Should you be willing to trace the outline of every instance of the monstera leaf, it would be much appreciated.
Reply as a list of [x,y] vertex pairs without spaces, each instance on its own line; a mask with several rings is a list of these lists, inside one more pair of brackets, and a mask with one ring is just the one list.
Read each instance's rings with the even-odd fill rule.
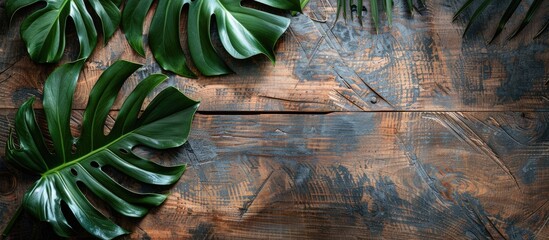
[[[189,4],[187,32],[190,55],[195,65],[201,73],[207,76],[226,74],[232,72],[220,57],[212,45],[210,33],[212,22],[214,16],[221,42],[228,53],[234,58],[243,59],[259,54],[265,54],[271,61],[275,62],[274,45],[288,27],[290,22],[288,18],[247,7],[243,7],[240,0],[159,0],[148,34],[150,48],[156,60],[165,69],[187,77],[195,77],[194,73],[187,66],[184,53],[180,43],[179,27],[181,14],[184,5]],[[144,19],[152,4],[152,0],[128,0],[123,11],[122,27],[130,44],[139,54],[144,55],[142,39],[142,32]],[[255,1],[274,8],[293,11],[301,11],[301,0],[255,0]]]
[[[507,23],[514,14],[516,10],[523,0],[512,0],[509,4],[502,16],[494,34],[490,42],[494,41],[496,37],[500,35]],[[508,38],[509,39],[513,38],[525,28],[531,21],[534,15],[541,7],[543,0],[534,0],[531,4],[526,14],[520,24],[512,33]],[[469,20],[463,34],[465,35],[475,21],[487,8],[489,6],[493,4],[500,4],[500,1],[482,0],[479,6],[478,6]],[[461,14],[475,2],[475,0],[467,0],[462,6],[455,14],[453,19],[456,20],[459,16]],[[535,38],[542,34],[544,30],[548,28],[549,22],[548,20],[540,31],[536,34],[534,38]]]
[[140,110],[146,96],[159,84],[168,78],[163,75],[152,75],[141,81],[124,102],[109,134],[104,135],[104,123],[125,79],[138,69],[141,65],[123,61],[118,61],[103,73],[92,90],[83,117],[79,138],[72,137],[69,123],[73,96],[79,72],[83,65],[83,60],[64,65],[53,72],[47,80],[44,89],[43,104],[49,131],[54,149],[49,149],[41,133],[32,108],[32,99],[23,104],[17,113],[15,122],[18,141],[10,136],[6,149],[6,158],[9,163],[40,175],[39,179],[25,194],[22,205],[24,209],[39,219],[48,222],[58,235],[65,237],[71,235],[72,229],[61,209],[61,204],[66,204],[76,219],[84,229],[98,238],[108,239],[128,233],[99,212],[87,199],[78,185],[83,184],[94,194],[110,205],[116,211],[128,217],[143,217],[150,207],[157,206],[166,199],[166,195],[150,193],[139,193],[131,191],[119,184],[103,171],[104,166],[109,166],[141,182],[158,185],[169,185],[177,182],[185,169],[184,165],[169,167],[158,165],[133,153],[132,149],[137,146],[144,146],[156,149],[163,149],[177,147],[185,143],[188,137],[192,120],[199,103],[188,98],[179,91],[171,87],[164,90],[158,94],[140,115]]
[[66,37],[65,34],[67,19],[70,17],[74,23],[77,33],[80,46],[79,58],[88,58],[97,44],[97,32],[91,15],[87,9],[92,9],[100,18],[105,41],[111,37],[118,27],[121,18],[118,6],[121,0],[86,0],[87,4],[82,0],[7,0],[6,5],[7,14],[12,18],[15,13],[20,9],[38,2],[46,2],[45,6],[28,16],[23,22],[20,29],[22,38],[26,44],[27,50],[33,60],[42,63],[51,63],[58,62],[61,58],[65,48]]

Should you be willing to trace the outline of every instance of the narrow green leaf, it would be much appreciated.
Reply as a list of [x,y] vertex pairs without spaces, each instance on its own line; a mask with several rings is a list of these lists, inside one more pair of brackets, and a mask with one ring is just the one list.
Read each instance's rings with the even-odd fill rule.
[[[180,18],[182,9],[186,1],[176,0],[164,0],[158,2],[157,8],[151,23],[149,34],[149,42],[151,50],[155,58],[162,67],[164,69],[175,73],[179,75],[191,78],[195,78],[196,76],[189,68],[186,63],[185,55],[181,46],[179,35]],[[198,46],[190,46],[191,49]]]
[[110,132],[108,136],[109,136],[111,141],[117,137],[125,133],[130,129],[135,128],[136,123],[144,101],[147,96],[147,93],[151,92],[155,87],[166,80],[167,80],[167,76],[160,74],[155,74],[148,77],[141,81],[132,93],[127,97],[122,106],[119,113],[115,123]]
[[363,10],[364,6],[363,4],[363,0],[357,0],[357,17],[359,21],[359,23],[362,27],[363,24],[362,22]]
[[377,0],[370,0],[370,11],[372,16],[372,20],[374,24],[376,31],[377,34],[379,31],[379,16]]
[[544,1],[542,0],[534,0],[525,16],[519,26],[508,38],[508,40],[513,38],[525,28],[530,22],[535,14],[540,8],[541,4]]
[[145,53],[143,46],[143,27],[144,21],[148,11],[150,10],[153,0],[127,0],[124,9],[122,17],[122,26],[127,40],[131,47],[140,55],[144,57]]
[[88,2],[92,7],[98,15],[102,23],[102,27],[104,44],[106,44],[115,32],[116,31],[121,20],[121,15],[117,5],[111,0],[88,0]]
[[499,23],[495,33],[490,41],[490,43],[494,41],[497,36],[502,32],[506,24],[511,17],[514,13],[522,0],[512,0],[512,1],[509,6],[508,6]]
[[70,128],[70,118],[72,106],[73,95],[79,75],[84,63],[83,59],[73,63],[65,64],[55,70],[47,79],[44,88],[43,104],[44,110],[48,124],[48,128],[52,139],[56,155],[48,163],[50,169],[54,167],[67,162],[71,158],[72,145],[74,141]]
[[[347,1],[344,0],[343,3],[342,7],[343,11],[343,14],[345,22],[347,21]],[[352,14],[351,15],[352,17]]]
[[407,4],[409,12],[412,13],[413,13],[413,8],[414,8],[412,0],[407,0]]
[[385,7],[387,18],[388,18],[389,26],[392,26],[392,17],[393,19],[392,12],[392,0],[385,0]]
[[118,95],[118,93],[122,87],[126,79],[142,65],[124,61],[117,61],[103,73],[92,90],[83,116],[81,133],[79,139],[77,147],[78,151],[76,155],[78,156],[82,156],[89,152],[94,150],[104,142],[106,138],[103,132],[104,123],[108,116],[111,108]]
[[12,218],[10,219],[2,233],[2,239],[6,239],[9,235],[15,223],[18,219],[21,214],[23,209],[22,206],[19,206],[16,211]]
[[336,17],[335,21],[336,23],[339,18],[341,11],[344,1],[347,1],[345,0],[337,0],[337,4]]
[[465,2],[459,10],[455,13],[453,17],[453,21],[455,21],[463,11],[464,11],[476,0],[467,0],[467,2]]
[[305,8],[309,1],[310,0],[300,0],[300,11],[294,11],[296,10],[291,11],[292,16],[295,16],[298,12],[302,12],[304,8]]
[[463,35],[465,35],[469,29],[475,21],[490,4],[493,1],[491,0],[484,0],[481,4],[476,10],[473,14],[468,23],[464,31]]
[[[15,147],[15,141],[12,134],[10,133],[6,147],[8,152],[10,153],[6,155],[11,157],[6,159],[13,164],[32,172],[43,172],[49,169],[46,159],[50,159],[52,156],[47,148],[43,137],[40,133],[40,129],[36,120],[34,111],[32,107],[35,98],[31,98],[20,107],[17,113],[15,121],[16,125],[19,126],[18,130],[19,146]],[[30,161],[25,165],[23,165],[14,159],[29,159]]]

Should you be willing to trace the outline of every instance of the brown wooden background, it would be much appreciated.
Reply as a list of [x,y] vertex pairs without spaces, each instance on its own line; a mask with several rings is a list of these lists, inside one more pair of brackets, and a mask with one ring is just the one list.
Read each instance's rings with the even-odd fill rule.
[[[355,21],[334,23],[336,0],[312,0],[304,13],[292,18],[292,24],[277,46],[277,63],[273,66],[263,55],[244,61],[229,61],[236,74],[221,77],[188,79],[171,75],[167,85],[175,85],[191,97],[202,100],[201,108],[195,119],[190,140],[184,147],[160,154],[150,153],[156,161],[188,163],[189,168],[177,185],[170,189],[171,195],[164,205],[154,209],[145,219],[129,219],[112,214],[113,219],[134,233],[122,238],[141,239],[253,239],[260,238],[289,239],[383,238],[392,239],[549,239],[549,117],[549,32],[534,41],[532,37],[547,19],[549,1],[545,1],[534,22],[517,38],[506,42],[502,36],[492,44],[487,44],[501,15],[491,19],[486,16],[502,12],[508,1],[490,8],[480,19],[492,25],[475,24],[470,33],[460,38],[471,10],[452,23],[452,15],[465,0],[430,0],[420,14],[408,15],[402,1],[396,1],[393,27],[384,26],[376,36],[367,16],[363,28]],[[31,63],[18,33],[18,27],[26,12],[17,16],[12,27],[8,28],[4,8],[0,8],[0,149],[4,147],[17,107],[30,96],[41,97],[44,80],[55,67]],[[139,58],[129,47],[120,31],[104,46],[99,46],[86,65],[77,89],[74,118],[76,128],[89,91],[103,70],[119,58],[146,64],[128,82],[121,97],[147,75],[161,71],[148,52],[148,59]],[[20,202],[25,190],[37,177],[17,171],[0,160],[0,228],[4,227]],[[55,238],[50,229],[24,214],[10,237],[18,239]],[[78,49],[72,32],[64,62],[74,58]],[[509,34],[522,18],[516,16],[502,35]],[[526,10],[522,5],[518,11],[522,17]],[[100,201],[91,199],[108,212]]]

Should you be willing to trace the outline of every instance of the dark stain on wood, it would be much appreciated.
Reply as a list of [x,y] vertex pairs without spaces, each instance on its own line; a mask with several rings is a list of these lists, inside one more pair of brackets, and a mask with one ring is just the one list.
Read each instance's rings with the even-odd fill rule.
[[[477,134],[476,141],[484,141],[499,159],[519,181],[520,190],[504,170],[479,148],[466,142],[450,128],[438,121],[433,121],[433,117],[446,118],[438,113],[348,113],[320,115],[268,114],[248,115],[197,115],[189,143],[178,149],[162,154],[149,154],[162,164],[170,164],[169,159],[188,163],[188,169],[179,183],[173,188],[166,188],[172,193],[165,203],[139,222],[121,217],[115,217],[122,225],[134,230],[130,238],[313,238],[331,238],[339,236],[398,238],[403,237],[444,239],[453,238],[531,238],[548,235],[544,225],[549,215],[547,202],[549,169],[543,160],[549,155],[546,149],[547,133],[546,113],[528,113],[526,121],[521,113],[445,113],[459,115],[465,125]],[[34,177],[16,176],[23,181],[11,195],[18,200]],[[13,200],[0,207],[2,214],[8,216],[19,201]],[[512,139],[527,135],[536,131],[537,137],[521,142]],[[535,169],[535,173],[523,181],[525,169]],[[24,222],[16,228],[14,236],[22,236]],[[4,113],[2,119],[10,119],[16,113],[12,110]],[[150,192],[150,188],[131,188]],[[122,184],[137,184],[122,180]],[[7,132],[9,124],[1,130]]]

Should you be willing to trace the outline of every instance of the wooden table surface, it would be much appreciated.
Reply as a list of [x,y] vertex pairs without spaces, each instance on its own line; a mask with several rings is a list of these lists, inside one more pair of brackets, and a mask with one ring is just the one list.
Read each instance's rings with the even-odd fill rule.
[[[166,190],[172,194],[163,205],[154,209],[144,219],[130,219],[116,215],[91,196],[92,201],[133,234],[121,238],[142,239],[302,239],[375,238],[400,239],[549,239],[549,124],[549,31],[533,41],[532,37],[545,22],[542,13],[520,36],[508,42],[502,37],[487,45],[506,3],[492,7],[480,18],[493,27],[476,23],[466,37],[461,36],[471,11],[452,23],[452,16],[464,0],[431,0],[421,14],[408,15],[402,1],[395,1],[395,18],[391,29],[385,24],[377,36],[367,17],[363,28],[355,21],[338,21],[334,26],[336,0],[313,0],[303,13],[293,17],[290,28],[277,45],[277,63],[273,66],[265,56],[229,62],[236,74],[221,77],[188,79],[171,75],[167,85],[176,86],[191,97],[202,101],[189,142],[180,148],[161,153],[144,152],[165,164],[188,163],[188,170],[177,184]],[[3,149],[18,106],[32,95],[41,98],[44,80],[55,66],[31,63],[17,28],[26,14],[18,14],[11,29],[7,27],[5,10],[0,8],[0,149]],[[76,130],[91,87],[104,69],[119,58],[146,64],[127,83],[121,96],[125,96],[144,76],[161,71],[149,51],[145,60],[131,51],[119,30],[107,45],[100,45],[86,64],[77,88],[73,121]],[[0,229],[4,227],[21,202],[24,191],[38,178],[15,169],[0,160]],[[23,214],[10,236],[16,239],[55,238],[49,226]],[[63,62],[74,59],[78,51],[73,31]],[[508,35],[522,18],[514,17],[502,35]],[[544,1],[541,13],[549,12],[549,1]],[[132,181],[120,176],[120,180],[134,186]],[[520,7],[518,12],[523,16],[526,8]]]

